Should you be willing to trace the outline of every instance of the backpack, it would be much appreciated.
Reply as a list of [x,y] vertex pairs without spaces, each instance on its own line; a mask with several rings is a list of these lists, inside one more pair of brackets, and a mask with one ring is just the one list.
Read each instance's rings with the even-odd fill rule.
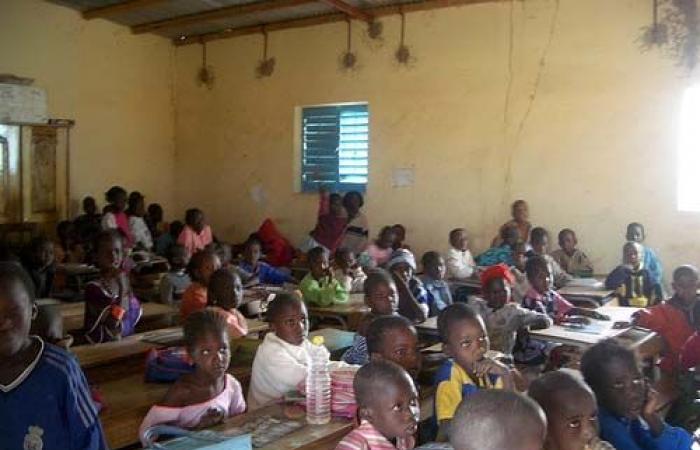
[[158,350],[153,348],[148,354],[146,358],[146,365],[145,382],[174,382],[181,376],[185,374],[194,372],[195,366],[190,362],[184,347],[170,347]]

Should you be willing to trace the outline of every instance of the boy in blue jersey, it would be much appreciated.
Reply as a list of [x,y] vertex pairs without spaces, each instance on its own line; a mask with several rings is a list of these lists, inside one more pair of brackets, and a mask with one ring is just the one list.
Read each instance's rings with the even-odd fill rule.
[[99,450],[107,448],[102,429],[85,377],[76,359],[64,350],[45,342],[39,337],[29,335],[31,321],[36,314],[33,286],[30,277],[18,266],[11,263],[0,263],[0,449],[54,450]]

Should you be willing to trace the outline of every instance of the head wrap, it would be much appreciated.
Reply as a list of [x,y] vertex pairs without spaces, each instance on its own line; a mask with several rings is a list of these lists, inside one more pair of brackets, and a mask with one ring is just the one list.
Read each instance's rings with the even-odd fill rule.
[[414,272],[416,269],[416,263],[414,255],[408,250],[404,249],[397,249],[392,253],[389,263],[388,261],[387,267],[390,269],[397,264],[402,263],[407,263],[412,269]]
[[482,272],[480,278],[482,289],[486,289],[487,285],[491,280],[499,278],[503,278],[511,284],[513,284],[515,281],[514,277],[508,266],[502,263],[490,266]]

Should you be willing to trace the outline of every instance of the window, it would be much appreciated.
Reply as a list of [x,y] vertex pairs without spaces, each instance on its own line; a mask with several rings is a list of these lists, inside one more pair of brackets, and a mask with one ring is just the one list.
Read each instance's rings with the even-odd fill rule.
[[700,119],[700,85],[686,89],[683,99],[680,120],[678,148],[678,210],[700,212],[700,177],[698,173],[700,169],[700,127],[698,123]]
[[367,104],[350,104],[302,108],[301,145],[301,187],[303,192],[316,192],[322,184],[332,191],[341,192],[354,190],[365,192],[368,176],[369,130],[369,117]]

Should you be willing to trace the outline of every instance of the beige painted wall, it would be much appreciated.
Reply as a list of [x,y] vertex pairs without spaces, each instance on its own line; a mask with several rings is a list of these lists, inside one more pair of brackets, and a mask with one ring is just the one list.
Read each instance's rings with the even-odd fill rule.
[[[580,243],[597,264],[598,271],[609,270],[619,261],[625,224],[634,220],[647,224],[649,244],[657,249],[667,268],[683,262],[700,263],[697,235],[700,215],[677,212],[675,201],[676,130],[682,92],[692,79],[656,51],[641,53],[636,38],[650,19],[650,5],[638,0],[561,0],[557,11],[555,0],[530,0],[523,2],[478,5],[407,14],[407,41],[416,59],[407,69],[392,61],[398,38],[398,18],[385,18],[384,41],[371,43],[357,23],[352,30],[360,68],[348,74],[339,70],[338,58],[345,45],[345,25],[337,24],[271,33],[270,54],[278,59],[275,73],[270,79],[256,80],[253,70],[261,52],[261,36],[250,36],[209,43],[208,58],[216,73],[216,85],[210,92],[193,81],[200,59],[200,46],[177,48],[176,168],[180,206],[201,204],[221,236],[241,239],[269,215],[296,242],[314,225],[315,197],[294,193],[294,107],[335,102],[369,101],[371,118],[371,159],[366,210],[374,232],[383,224],[399,222],[408,226],[409,241],[419,253],[431,248],[445,249],[448,230],[461,224],[471,231],[475,250],[483,250],[509,213],[509,203],[516,198],[529,199],[533,222],[555,232],[566,225],[578,230]],[[414,167],[415,186],[407,188],[391,188],[392,168]],[[509,64],[509,33],[511,13],[513,34],[512,58]]]
[[174,103],[173,72],[174,50],[168,40],[153,36],[133,36],[127,28],[102,20],[85,21],[76,11],[37,0],[1,0],[0,5],[0,73],[11,73],[36,79],[35,84],[47,90],[50,117],[75,119],[76,125],[71,134],[72,201],[76,205],[84,195],[94,195],[102,205],[103,194],[111,185],[120,184],[128,190],[139,190],[151,201],[160,201],[166,208],[174,206]]

